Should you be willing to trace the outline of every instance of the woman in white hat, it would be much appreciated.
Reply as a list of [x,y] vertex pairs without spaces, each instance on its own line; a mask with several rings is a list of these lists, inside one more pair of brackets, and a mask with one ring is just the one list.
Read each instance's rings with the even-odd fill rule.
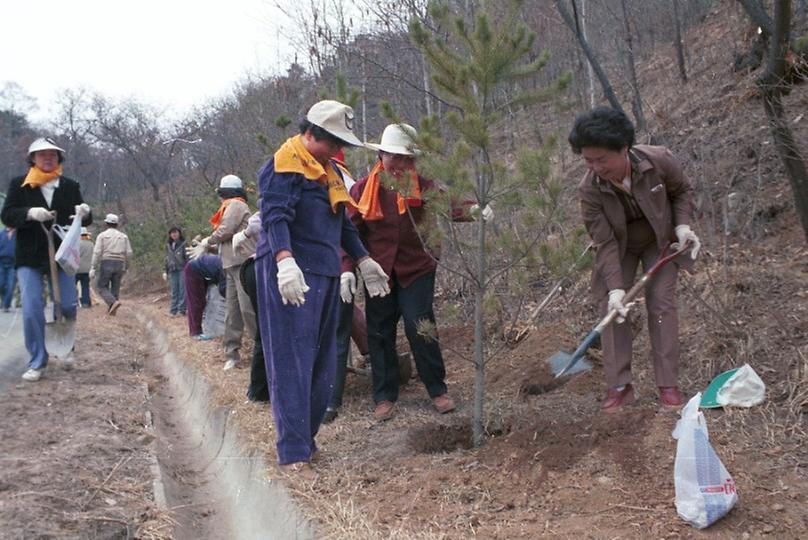
[[[435,326],[433,307],[434,286],[439,246],[425,247],[416,227],[422,229],[429,221],[424,194],[439,188],[434,182],[418,174],[416,166],[415,128],[406,124],[390,124],[384,130],[379,144],[365,144],[378,152],[379,159],[367,177],[360,180],[351,189],[351,196],[358,201],[357,210],[352,213],[352,219],[368,251],[390,277],[390,296],[366,298],[366,314],[373,383],[374,417],[377,421],[387,420],[394,414],[399,388],[398,357],[396,353],[396,331],[398,320],[403,317],[405,330],[419,375],[438,413],[447,413],[455,409],[454,401],[447,393],[444,363],[438,341],[424,337],[417,328],[424,322]],[[341,279],[343,298],[349,300],[355,287],[355,278],[350,264],[344,264]],[[451,209],[454,220],[468,220],[469,214],[463,207]],[[398,185],[394,188],[385,186],[381,180],[384,173]],[[485,219],[490,219],[492,211],[488,207],[481,213]]]
[[[11,180],[0,217],[5,224],[17,230],[15,261],[22,299],[24,336],[27,350],[30,355],[28,369],[23,375],[24,381],[39,381],[48,363],[48,353],[45,348],[45,326],[43,292],[43,277],[49,275],[48,241],[43,226],[49,228],[55,223],[66,227],[70,225],[72,215],[82,216],[82,225],[87,226],[93,222],[89,206],[84,204],[79,183],[62,175],[62,164],[65,158],[65,151],[48,138],[38,138],[28,148],[29,170],[27,174]],[[69,319],[75,319],[77,306],[75,280],[59,267],[57,271],[61,294],[62,315]],[[57,250],[61,241],[58,235],[53,235]],[[71,359],[65,357],[66,366]]]
[[258,173],[262,227],[255,263],[258,299],[259,322],[270,385],[270,396],[277,434],[278,461],[283,469],[313,477],[310,461],[316,449],[315,439],[332,392],[336,368],[336,332],[339,308],[341,248],[358,263],[371,296],[387,294],[387,276],[376,262],[370,259],[344,209],[355,205],[344,186],[342,174],[331,160],[343,146],[362,146],[352,131],[353,109],[341,103],[326,100],[313,105],[299,127],[300,134],[287,140]]

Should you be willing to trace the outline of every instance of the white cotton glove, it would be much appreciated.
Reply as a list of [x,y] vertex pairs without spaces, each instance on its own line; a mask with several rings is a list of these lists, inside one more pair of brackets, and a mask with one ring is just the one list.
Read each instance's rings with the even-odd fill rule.
[[245,233],[246,229],[234,234],[231,239],[232,247],[233,251],[237,254],[240,250],[240,247],[247,238],[248,238]]
[[624,306],[623,302],[626,292],[624,289],[614,289],[609,292],[609,297],[607,311],[617,310],[618,314],[616,321],[619,324],[623,323],[628,314],[629,309],[632,307],[633,303]]
[[305,282],[304,276],[293,257],[286,257],[277,263],[278,269],[277,278],[278,286],[282,299],[284,305],[290,303],[295,306],[302,306],[305,302],[305,293],[310,289]]
[[352,272],[343,272],[340,277],[340,295],[343,302],[349,304],[353,302],[353,296],[356,292],[356,275]]
[[358,265],[366,286],[369,297],[382,296],[386,296],[390,291],[388,283],[389,277],[378,263],[370,257],[365,257]]
[[93,268],[91,268],[89,272],[89,277],[92,281],[94,279],[95,275],[95,269]]
[[163,272],[162,275],[162,279],[165,281],[167,281],[168,276],[166,272]]
[[696,234],[692,231],[689,225],[683,224],[675,227],[675,234],[676,234],[679,246],[683,246],[688,242],[692,245],[691,253],[691,257],[694,261],[697,258],[701,245],[700,241]]
[[55,219],[55,211],[50,211],[43,207],[33,207],[28,210],[26,218],[29,220],[41,222],[51,221],[51,220]]
[[478,204],[475,204],[470,207],[469,211],[472,217],[476,219],[481,215],[484,222],[488,222],[492,220],[494,216],[494,212],[491,205],[486,205],[480,213],[480,208]]
[[90,214],[90,208],[88,204],[82,203],[83,204],[75,205],[74,210],[74,216],[78,216],[82,219]]
[[206,237],[200,241],[197,245],[192,247],[188,249],[188,256],[190,260],[195,260],[202,256],[207,250],[209,237]]

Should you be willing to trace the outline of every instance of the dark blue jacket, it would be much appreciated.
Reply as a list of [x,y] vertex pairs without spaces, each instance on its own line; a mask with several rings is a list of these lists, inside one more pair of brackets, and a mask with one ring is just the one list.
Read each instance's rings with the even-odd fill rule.
[[330,277],[339,277],[341,273],[341,247],[354,261],[368,255],[367,251],[362,244],[356,229],[341,205],[336,213],[332,211],[328,196],[327,188],[296,173],[275,173],[273,156],[258,172],[258,182],[261,198],[260,207],[263,233],[257,247],[256,259],[270,254],[272,261],[280,250],[289,250],[302,271]]
[[219,291],[222,296],[225,296],[226,288],[226,282],[225,275],[223,270],[221,258],[216,255],[205,254],[194,260],[190,261],[187,265],[189,268],[203,278],[206,282],[218,285]]

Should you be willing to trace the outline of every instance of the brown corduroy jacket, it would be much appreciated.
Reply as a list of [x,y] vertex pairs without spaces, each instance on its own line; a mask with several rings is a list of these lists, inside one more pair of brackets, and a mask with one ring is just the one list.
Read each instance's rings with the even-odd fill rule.
[[[669,241],[675,241],[674,227],[678,225],[690,224],[693,216],[692,185],[685,176],[681,166],[668,149],[660,146],[636,145],[629,151],[632,165],[632,194],[654,231],[659,249],[663,248]],[[610,290],[624,287],[620,263],[627,250],[627,226],[624,208],[606,179],[601,179],[590,169],[579,184],[578,191],[584,224],[594,244],[596,252],[592,281],[592,292],[597,299],[603,298]],[[680,268],[689,268],[693,264],[689,257],[681,256],[674,261]]]

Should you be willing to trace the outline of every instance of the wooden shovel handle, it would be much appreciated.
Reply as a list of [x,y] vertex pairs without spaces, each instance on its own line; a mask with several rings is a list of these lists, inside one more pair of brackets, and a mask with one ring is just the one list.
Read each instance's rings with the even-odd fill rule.
[[62,316],[61,303],[61,293],[56,262],[55,259],[55,247],[52,230],[44,226],[44,223],[40,222],[42,228],[46,235],[48,246],[49,264],[49,268],[54,297],[54,304],[56,308],[56,312],[55,317],[56,321],[60,321]]

